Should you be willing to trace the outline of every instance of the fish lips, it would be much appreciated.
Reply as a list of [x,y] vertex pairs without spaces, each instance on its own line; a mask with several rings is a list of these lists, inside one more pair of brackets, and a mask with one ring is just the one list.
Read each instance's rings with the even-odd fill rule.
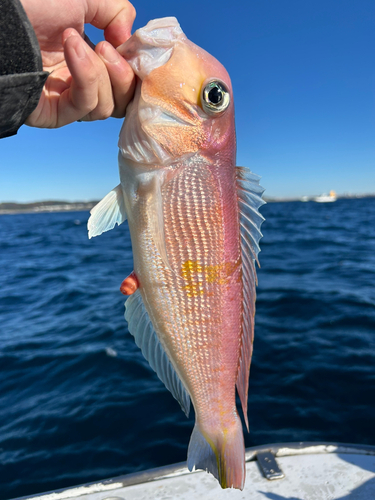
[[116,49],[127,61],[137,76],[142,80],[153,70],[167,63],[172,55],[175,44],[179,41],[187,40],[176,18],[171,17],[151,21],[143,28],[139,29],[123,44]]

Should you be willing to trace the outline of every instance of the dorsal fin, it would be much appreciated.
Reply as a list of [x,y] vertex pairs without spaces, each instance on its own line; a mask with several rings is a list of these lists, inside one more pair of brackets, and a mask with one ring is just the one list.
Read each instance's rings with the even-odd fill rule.
[[143,302],[139,288],[134,294],[129,297],[125,303],[126,310],[125,317],[128,323],[129,332],[134,336],[136,344],[141,350],[143,355],[157,375],[174,397],[179,403],[186,416],[189,416],[190,406],[190,397],[177,374],[158,338]]
[[252,351],[254,331],[254,323],[257,276],[256,277],[255,261],[259,264],[258,257],[259,249],[259,241],[262,236],[260,229],[262,223],[265,219],[258,211],[259,207],[266,203],[261,197],[264,190],[259,184],[260,177],[252,173],[249,169],[242,167],[237,167],[237,175],[238,197],[240,217],[241,242],[244,300],[243,306],[242,341],[239,370],[236,384],[238,393],[241,401],[245,422],[248,430],[247,404],[248,394],[248,382]]

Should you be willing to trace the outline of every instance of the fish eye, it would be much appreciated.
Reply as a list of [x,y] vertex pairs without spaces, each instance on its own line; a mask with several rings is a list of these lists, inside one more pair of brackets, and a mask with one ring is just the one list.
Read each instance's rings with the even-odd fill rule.
[[218,80],[211,80],[203,87],[201,99],[203,109],[207,114],[211,115],[215,115],[221,113],[227,109],[229,105],[230,101],[230,95],[228,90],[224,83]]

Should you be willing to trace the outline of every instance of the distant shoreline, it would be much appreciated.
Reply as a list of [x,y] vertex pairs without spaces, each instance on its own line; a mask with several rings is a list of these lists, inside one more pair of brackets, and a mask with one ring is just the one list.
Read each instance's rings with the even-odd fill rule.
[[[28,213],[46,213],[57,212],[80,211],[90,211],[99,201],[81,202],[74,202],[50,200],[51,201],[42,201],[30,203],[20,203],[10,202],[0,203],[0,215]],[[264,197],[264,199],[267,203],[284,202],[294,202],[298,201],[302,202],[310,201],[314,201],[315,196],[310,196],[308,197],[282,198],[272,198]],[[375,193],[359,195],[338,195],[336,199],[352,199],[373,198],[375,197]]]
[[79,211],[90,211],[99,201],[81,202],[55,201],[38,201],[40,202],[26,203],[0,203],[0,215],[10,214],[31,213],[45,213],[56,212]]
[[[283,198],[269,197],[271,198],[263,197],[263,198],[267,203],[280,202],[297,202],[295,201],[304,202],[316,201],[314,199],[322,195],[313,195],[311,196],[304,196],[287,198]],[[343,199],[358,199],[371,198],[375,198],[375,193],[367,193],[365,194],[350,194],[336,195],[336,200]]]

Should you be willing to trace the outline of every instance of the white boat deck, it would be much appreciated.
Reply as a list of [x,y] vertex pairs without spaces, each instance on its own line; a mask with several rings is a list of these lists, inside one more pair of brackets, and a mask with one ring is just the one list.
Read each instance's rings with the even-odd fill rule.
[[[201,471],[189,473],[184,463],[120,477],[95,483],[30,497],[23,497],[22,500],[64,500],[68,499],[91,500],[220,500],[228,499],[281,500],[375,500],[375,447],[358,445],[320,444],[308,443],[291,443],[249,448],[246,455],[248,461],[246,465],[247,475],[244,491],[230,489],[222,490],[215,479],[211,475]],[[284,475],[283,479],[267,480],[260,465],[262,453],[271,451]],[[271,476],[273,471],[271,462]]]

